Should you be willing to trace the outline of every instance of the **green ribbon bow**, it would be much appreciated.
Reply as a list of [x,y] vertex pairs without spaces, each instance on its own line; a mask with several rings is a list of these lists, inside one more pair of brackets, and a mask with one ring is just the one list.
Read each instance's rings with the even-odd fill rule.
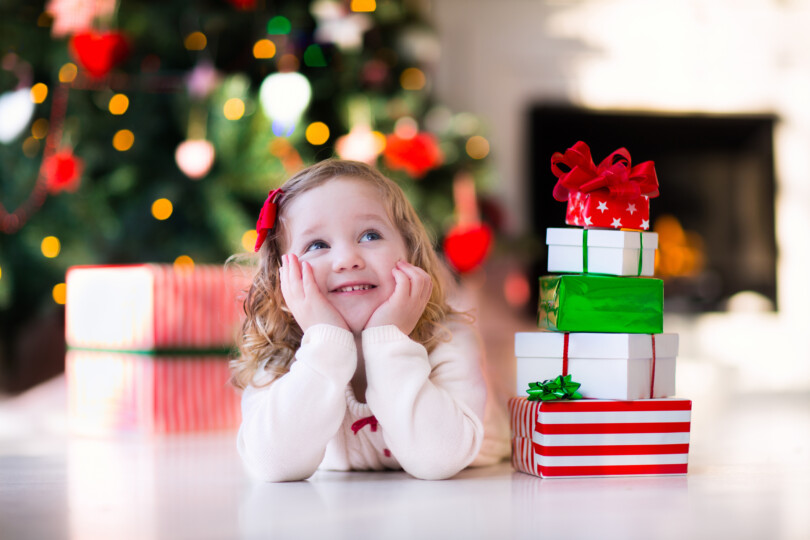
[[582,395],[577,391],[582,384],[572,380],[570,374],[557,376],[555,379],[551,379],[541,382],[530,382],[527,392],[529,401],[546,401],[562,399],[581,399]]

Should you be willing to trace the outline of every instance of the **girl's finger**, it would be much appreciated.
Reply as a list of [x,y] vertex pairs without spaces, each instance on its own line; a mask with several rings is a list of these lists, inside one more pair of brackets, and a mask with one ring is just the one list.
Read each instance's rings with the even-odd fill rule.
[[314,274],[311,265],[307,262],[301,263],[302,271],[302,283],[305,293],[310,294],[318,293],[319,291],[316,283],[314,278]]
[[396,297],[398,299],[407,299],[411,294],[411,281],[405,272],[396,267],[392,269],[392,273],[395,280],[395,288],[392,294],[392,298]]

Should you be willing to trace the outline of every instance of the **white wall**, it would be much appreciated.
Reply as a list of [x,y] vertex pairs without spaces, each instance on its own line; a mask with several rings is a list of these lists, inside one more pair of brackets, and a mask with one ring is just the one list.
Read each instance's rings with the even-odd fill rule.
[[[510,231],[521,232],[527,227],[526,185],[527,109],[537,102],[555,102],[596,109],[704,113],[775,113],[779,119],[775,140],[777,176],[776,229],[779,257],[777,270],[779,313],[753,316],[707,316],[698,320],[694,329],[702,346],[698,353],[741,366],[769,366],[769,370],[788,369],[787,387],[810,388],[810,354],[803,338],[810,324],[810,243],[805,232],[810,231],[810,2],[797,0],[434,0],[428,5],[441,42],[442,55],[434,75],[437,97],[459,110],[468,110],[482,116],[489,125],[493,156],[500,179],[496,193],[511,213]],[[755,373],[743,373],[753,386]]]

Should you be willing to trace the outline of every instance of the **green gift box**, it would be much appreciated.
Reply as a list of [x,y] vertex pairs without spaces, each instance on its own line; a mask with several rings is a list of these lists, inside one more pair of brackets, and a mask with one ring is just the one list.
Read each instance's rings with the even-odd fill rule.
[[538,327],[552,331],[565,332],[663,333],[663,281],[658,279],[586,275],[554,275],[540,277],[540,291]]

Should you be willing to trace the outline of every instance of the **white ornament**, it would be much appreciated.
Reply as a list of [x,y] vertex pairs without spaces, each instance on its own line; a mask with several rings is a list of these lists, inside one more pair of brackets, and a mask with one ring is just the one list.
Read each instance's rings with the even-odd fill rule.
[[31,98],[30,88],[25,87],[14,91],[0,94],[0,142],[4,143],[8,143],[17,138],[29,124],[34,112],[35,106]]
[[348,134],[341,137],[336,141],[335,149],[341,159],[359,161],[369,164],[373,164],[383,149],[378,137],[372,132],[368,126],[360,125],[352,128]]
[[343,3],[332,0],[318,0],[312,4],[310,11],[317,22],[317,27],[314,34],[315,40],[322,43],[333,43],[343,51],[355,51],[362,48],[363,38],[364,33],[373,26],[373,21],[368,15],[357,13],[349,13]]
[[178,145],[175,154],[175,160],[180,170],[188,177],[194,179],[199,179],[205,176],[209,172],[215,157],[215,150],[213,145],[209,141],[200,139],[201,140],[187,140]]
[[311,86],[307,78],[296,71],[269,74],[260,85],[259,95],[261,104],[265,114],[273,121],[273,133],[278,136],[291,134],[305,109],[309,104],[312,95]]

